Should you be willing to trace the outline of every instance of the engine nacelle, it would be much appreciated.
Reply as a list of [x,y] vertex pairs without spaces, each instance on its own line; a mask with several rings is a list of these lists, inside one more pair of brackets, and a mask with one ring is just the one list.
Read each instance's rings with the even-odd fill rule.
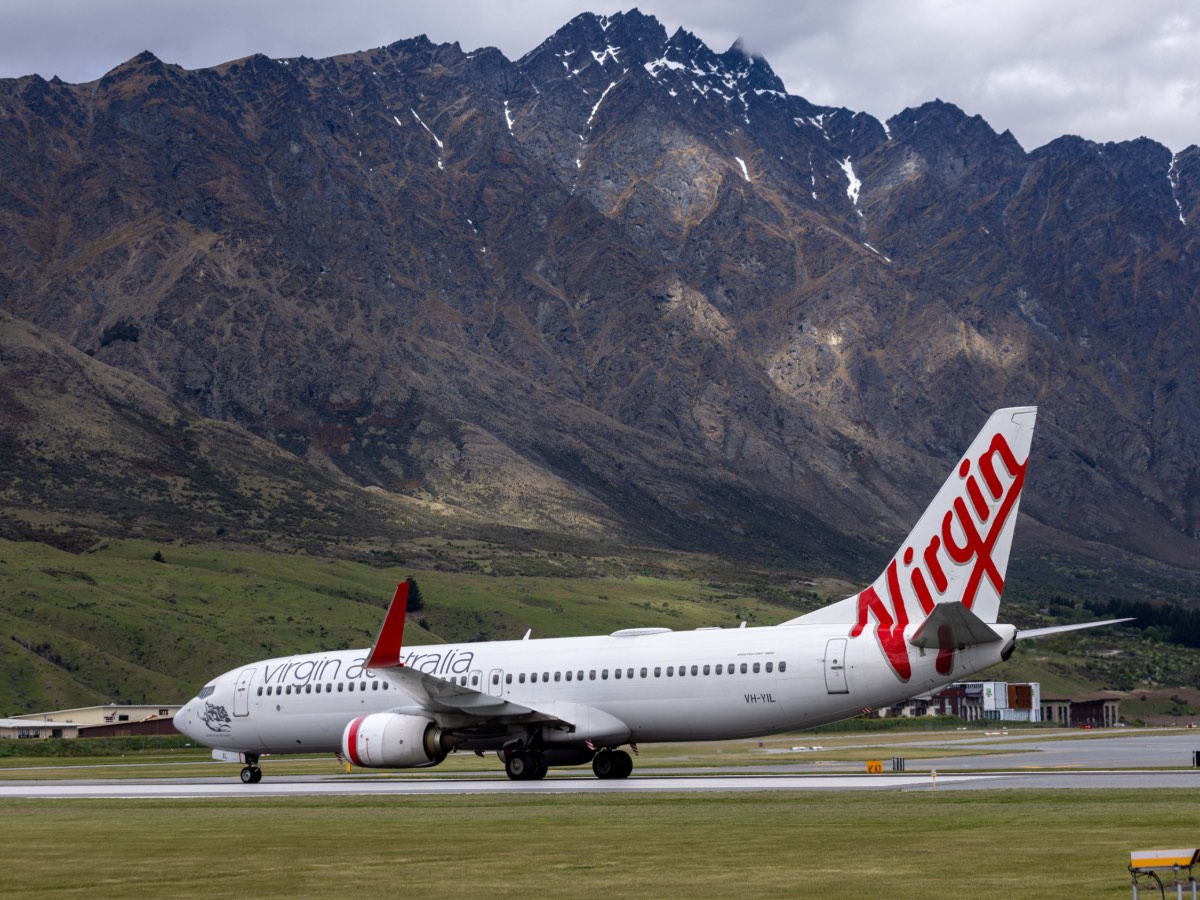
[[342,751],[345,758],[354,765],[364,767],[405,768],[437,765],[443,761],[451,745],[445,732],[428,718],[403,714],[378,713],[356,718],[347,725],[342,738]]

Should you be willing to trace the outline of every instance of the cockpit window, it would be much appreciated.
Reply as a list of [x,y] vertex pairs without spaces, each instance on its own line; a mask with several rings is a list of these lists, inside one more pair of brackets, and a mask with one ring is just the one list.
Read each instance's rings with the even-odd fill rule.
[[215,689],[215,685],[210,684],[206,686],[199,692],[198,697],[199,699],[203,699],[208,697],[214,693]]

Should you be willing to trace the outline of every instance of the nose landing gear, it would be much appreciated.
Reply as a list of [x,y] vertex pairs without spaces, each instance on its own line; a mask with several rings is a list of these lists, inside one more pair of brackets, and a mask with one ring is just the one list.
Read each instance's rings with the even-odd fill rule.
[[247,754],[245,758],[247,765],[241,770],[240,777],[243,784],[256,784],[260,782],[262,778],[262,771],[258,764],[259,757],[255,755]]

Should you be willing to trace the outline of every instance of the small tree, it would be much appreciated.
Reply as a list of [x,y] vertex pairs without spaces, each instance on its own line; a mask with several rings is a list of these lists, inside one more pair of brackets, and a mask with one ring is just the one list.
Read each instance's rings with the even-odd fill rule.
[[415,579],[409,577],[407,581],[409,588],[406,607],[407,613],[413,613],[423,609],[424,603],[420,590]]

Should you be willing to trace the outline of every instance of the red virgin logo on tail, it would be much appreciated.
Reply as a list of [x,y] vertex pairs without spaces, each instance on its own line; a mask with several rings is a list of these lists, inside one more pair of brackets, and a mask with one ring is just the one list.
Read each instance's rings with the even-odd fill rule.
[[[957,472],[964,481],[963,490],[945,514],[940,527],[917,557],[913,546],[907,546],[888,566],[885,580],[890,610],[873,585],[858,595],[857,620],[849,636],[860,637],[871,616],[875,619],[874,633],[884,655],[900,680],[907,681],[911,676],[911,663],[904,633],[910,619],[902,583],[901,564],[911,593],[921,608],[920,619],[929,614],[937,601],[933,592],[944,598],[951,584],[946,571],[971,566],[959,600],[970,610],[985,577],[999,595],[1003,590],[1004,580],[993,558],[994,548],[1021,493],[1027,464],[1018,462],[1003,434],[995,434],[987,449],[973,464],[983,483],[972,470],[972,460],[964,459]],[[937,672],[949,675],[953,665],[953,649],[946,634],[937,658]],[[1005,489],[997,469],[998,461],[1012,480]]]

